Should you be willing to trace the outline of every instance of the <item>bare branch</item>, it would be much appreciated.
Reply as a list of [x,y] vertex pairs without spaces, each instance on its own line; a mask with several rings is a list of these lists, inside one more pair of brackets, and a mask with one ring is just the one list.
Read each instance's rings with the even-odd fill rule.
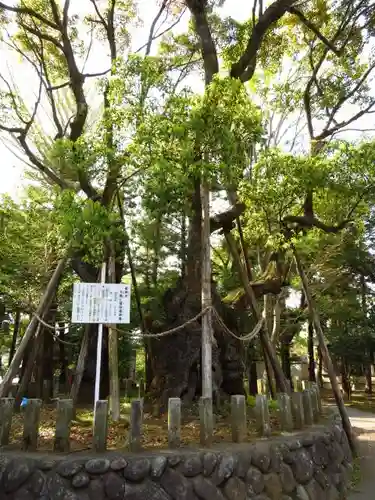
[[375,105],[375,99],[370,102],[370,103],[367,107],[361,110],[348,119],[337,123],[334,127],[325,130],[320,134],[316,138],[316,140],[323,140],[335,133],[339,130],[344,128],[357,120],[367,113],[369,113]]
[[[176,20],[168,27],[159,33],[154,36],[152,40],[153,41],[161,37],[171,30],[178,24],[185,13],[187,9],[183,9],[183,10]],[[135,51],[135,53],[139,53],[140,52],[146,47],[148,42],[145,44],[144,44]]]
[[108,28],[107,23],[105,19],[102,15],[97,5],[96,0],[91,0],[89,1],[93,4],[96,14],[97,14],[101,24],[102,24],[106,31],[107,31]]
[[334,53],[338,56],[342,55],[341,54],[341,50],[336,49],[336,47],[320,32],[316,26],[305,17],[303,13],[296,8],[292,6],[288,8],[289,13],[296,15],[308,29],[312,31],[316,36],[319,39]]
[[167,6],[168,0],[163,0],[162,4],[160,8],[151,25],[148,40],[146,45],[146,49],[145,54],[147,56],[150,54],[151,50],[152,42],[154,38],[154,34],[156,26],[157,23]]

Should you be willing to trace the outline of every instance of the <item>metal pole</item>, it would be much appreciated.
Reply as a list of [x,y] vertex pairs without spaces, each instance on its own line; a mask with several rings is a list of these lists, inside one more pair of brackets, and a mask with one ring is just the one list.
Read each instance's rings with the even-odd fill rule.
[[[96,406],[96,402],[99,400],[100,392],[101,365],[102,354],[103,334],[103,325],[101,322],[98,326],[97,348],[96,369],[95,382],[94,405],[94,411]],[[101,277],[100,282],[105,284],[106,280],[106,264],[104,261],[101,268]]]

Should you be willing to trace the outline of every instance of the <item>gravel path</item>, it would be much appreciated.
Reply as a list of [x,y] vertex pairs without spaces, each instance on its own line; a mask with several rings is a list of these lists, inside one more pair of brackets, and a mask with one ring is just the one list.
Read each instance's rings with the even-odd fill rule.
[[355,491],[349,496],[349,500],[373,500],[375,497],[375,435],[375,414],[368,413],[352,408],[347,408],[347,409],[352,425],[359,434],[358,438],[360,443],[360,452],[362,467],[363,480],[360,485],[357,486]]

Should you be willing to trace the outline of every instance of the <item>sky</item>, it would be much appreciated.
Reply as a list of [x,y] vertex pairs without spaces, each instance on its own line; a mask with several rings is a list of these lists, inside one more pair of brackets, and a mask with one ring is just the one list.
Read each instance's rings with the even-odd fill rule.
[[[24,162],[19,158],[20,154],[8,138],[6,141],[0,142],[0,193],[8,193],[15,197],[19,188],[26,182],[24,176]],[[31,71],[29,64],[22,64],[17,56],[10,52],[0,48],[0,74],[9,74],[9,69],[18,88],[25,101],[31,104],[34,102],[38,87],[38,82],[33,71]],[[155,0],[138,0],[139,14],[144,24],[134,29],[132,33],[132,49],[135,50],[142,46],[147,38],[151,24],[158,9]],[[250,5],[244,8],[244,0],[230,0],[222,11],[239,20],[247,19],[250,11]],[[108,68],[108,58],[98,45],[95,49],[95,55],[87,61],[86,72],[104,70]],[[87,0],[72,0],[72,13],[77,12],[85,13],[92,12],[91,3]],[[40,115],[39,120],[48,135],[50,121],[47,104]],[[6,0],[7,5],[17,5],[17,0]],[[179,29],[184,29],[188,18],[186,15]],[[198,87],[201,81],[196,81]]]

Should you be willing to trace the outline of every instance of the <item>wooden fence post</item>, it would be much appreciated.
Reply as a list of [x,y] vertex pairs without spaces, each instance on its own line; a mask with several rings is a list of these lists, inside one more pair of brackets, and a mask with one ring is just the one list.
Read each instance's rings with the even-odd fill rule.
[[305,423],[308,426],[313,424],[314,417],[313,416],[312,400],[311,393],[310,389],[305,389],[302,394],[303,396],[304,417]]
[[40,411],[42,403],[42,400],[38,399],[29,399],[25,408],[24,418],[23,441],[23,449],[30,451],[36,451],[37,447],[39,432]]
[[9,439],[11,427],[13,411],[14,407],[14,398],[0,398],[0,446],[5,446],[9,444]]
[[181,402],[180,398],[169,398],[168,405],[168,443],[170,448],[176,448],[180,446],[181,442]]
[[292,432],[293,428],[293,421],[291,403],[291,399],[289,395],[285,393],[280,393],[277,395],[277,399],[279,407],[281,427],[281,430],[287,432]]
[[212,402],[212,398],[205,397],[201,397],[200,400],[200,441],[203,446],[211,446],[213,438],[213,421]]
[[143,414],[142,401],[138,399],[132,401],[131,406],[130,426],[129,433],[129,447],[131,452],[137,452],[141,450],[142,438],[142,416]]
[[259,395],[259,393],[256,397],[256,404],[255,408],[256,412],[256,417],[257,429],[260,436],[268,437],[270,435],[271,431],[269,413],[268,402],[268,398],[264,395]]
[[246,407],[246,401],[245,396],[241,395],[231,395],[231,415],[232,437],[232,441],[238,443],[242,442],[245,440],[247,432]]
[[68,452],[70,449],[70,435],[71,423],[73,416],[73,400],[69,399],[59,400],[57,403],[57,414],[55,435],[54,444],[54,451],[63,452]]
[[300,430],[304,427],[305,420],[304,415],[303,396],[302,392],[294,392],[291,397],[292,405],[292,409],[294,424],[295,429]]
[[108,400],[98,400],[95,406],[94,419],[93,442],[93,447],[96,452],[105,452],[107,447],[107,441],[108,419]]

